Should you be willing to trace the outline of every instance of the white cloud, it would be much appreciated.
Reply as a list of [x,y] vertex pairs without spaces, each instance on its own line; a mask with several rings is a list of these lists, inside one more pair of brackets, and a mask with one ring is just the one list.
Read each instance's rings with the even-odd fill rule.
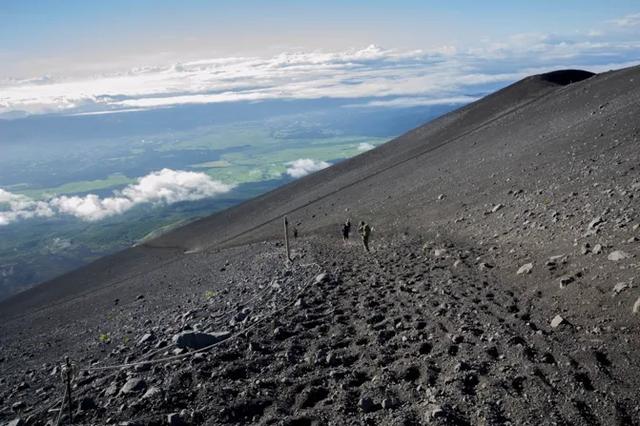
[[364,142],[358,145],[357,149],[362,152],[370,150],[375,148],[375,146],[373,144]]
[[[271,57],[235,57],[207,59],[157,67],[138,68],[116,74],[78,80],[56,80],[50,78],[0,82],[0,115],[22,110],[33,114],[50,112],[81,113],[95,113],[143,108],[153,108],[187,104],[276,99],[357,98],[378,98],[381,103],[392,97],[417,99],[423,105],[459,98],[468,93],[480,93],[482,88],[494,89],[527,75],[525,70],[532,68],[557,69],[571,63],[587,68],[604,63],[623,63],[640,58],[640,36],[615,39],[614,33],[601,31],[596,39],[587,35],[566,37],[550,34],[515,34],[498,41],[485,39],[474,46],[462,48],[448,45],[426,51],[401,51],[371,46],[364,49],[339,52],[310,52],[284,53]],[[632,25],[637,15],[630,15],[619,20],[622,26]]]
[[0,189],[0,225],[7,225],[18,220],[36,217],[49,217],[59,214],[71,215],[85,221],[95,221],[123,213],[140,204],[170,204],[183,201],[193,201],[215,196],[232,190],[232,186],[214,180],[209,176],[203,173],[171,170],[166,168],[139,178],[136,184],[129,185],[120,191],[114,191],[113,196],[102,198],[94,194],[90,194],[83,196],[58,196],[45,201],[37,201],[20,194],[16,194]]
[[39,217],[49,217],[55,214],[47,202],[33,200],[26,196],[9,192],[0,188],[0,226],[7,225],[18,220]]
[[311,159],[299,159],[294,161],[286,163],[288,167],[285,173],[294,178],[299,178],[328,167],[332,164],[324,161],[318,161]]
[[633,28],[640,27],[640,13],[632,13],[634,14],[629,14],[620,18],[609,21],[615,25],[622,28]]
[[448,105],[464,104],[476,101],[480,98],[473,96],[466,96],[459,96],[440,98],[416,97],[399,97],[387,100],[376,100],[363,103],[346,105],[345,107],[353,107],[357,108],[372,107],[399,108],[405,108],[419,106]]
[[604,22],[602,27],[565,35],[538,33],[514,34],[498,40],[485,39],[463,47],[448,44],[428,50],[402,51],[373,46],[340,52],[325,52],[321,51],[285,53],[270,57],[226,57],[131,69],[123,72],[83,79],[54,79],[46,76],[39,79],[0,81],[0,115],[24,111],[32,114],[54,112],[74,114],[101,113],[119,110],[144,109],[190,104],[276,99],[365,98],[369,101],[388,102],[391,97],[404,98],[398,105],[412,98],[421,105],[439,102],[493,90],[527,75],[526,70],[534,68],[547,71],[573,65],[589,69],[607,63],[637,63],[640,56],[640,33],[627,30],[640,26],[640,13],[634,13],[609,22]]

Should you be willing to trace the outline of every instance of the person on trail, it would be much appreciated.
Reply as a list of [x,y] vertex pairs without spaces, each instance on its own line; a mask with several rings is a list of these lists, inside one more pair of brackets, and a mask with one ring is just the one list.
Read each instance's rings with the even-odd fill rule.
[[346,243],[349,238],[351,227],[351,223],[349,218],[343,225],[342,227],[342,231],[343,241]]
[[361,236],[364,247],[367,252],[369,252],[370,251],[369,246],[369,240],[372,228],[367,224],[363,221],[361,221],[358,230]]

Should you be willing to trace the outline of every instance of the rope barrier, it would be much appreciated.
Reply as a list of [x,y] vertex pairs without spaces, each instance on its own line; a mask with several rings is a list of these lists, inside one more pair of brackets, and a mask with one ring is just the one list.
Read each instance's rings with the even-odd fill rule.
[[[148,360],[98,367],[93,367],[79,368],[77,363],[73,362],[66,358],[65,363],[61,365],[60,376],[65,390],[62,399],[59,404],[59,407],[55,425],[59,426],[61,421],[65,403],[68,399],[69,409],[69,415],[72,416],[71,387],[71,382],[77,374],[85,372],[89,373],[102,371],[119,370],[107,376],[107,378],[115,376],[123,369],[143,365],[150,365],[170,362],[190,357],[199,353],[203,353],[245,334],[267,321],[272,319],[278,314],[292,306],[306,291],[314,283],[315,277],[313,277],[295,291],[291,291],[286,297],[290,301],[283,306],[274,310],[268,314],[242,329],[235,332],[225,339],[214,343],[208,346],[186,353],[162,358],[154,360]],[[267,295],[269,291],[274,289],[273,281],[264,289],[247,301],[241,302],[244,305],[257,301]],[[320,264],[315,262],[311,263],[295,265],[301,268],[314,267],[322,269]],[[157,351],[145,355],[145,359],[155,355],[165,348],[162,348]],[[46,410],[48,411],[57,404],[55,403]],[[222,317],[226,316],[226,313],[220,316]]]
[[[269,314],[250,325],[232,334],[227,338],[200,349],[189,352],[184,354],[180,354],[154,360],[150,360],[98,367],[81,368],[79,372],[92,372],[127,368],[142,365],[150,365],[174,361],[180,359],[187,358],[199,353],[205,352],[215,347],[232,340],[244,334],[253,329],[267,320],[272,318],[277,314],[292,306],[296,301],[315,280],[311,279],[298,291],[289,303],[280,308],[273,311]],[[320,267],[317,263],[309,264],[310,267],[314,265]]]
[[62,401],[59,408],[58,413],[57,419],[55,425],[56,423],[56,426],[60,425],[60,421],[62,417],[62,413],[64,408],[64,403],[66,399],[67,393],[67,388],[65,385],[65,391],[63,395]]

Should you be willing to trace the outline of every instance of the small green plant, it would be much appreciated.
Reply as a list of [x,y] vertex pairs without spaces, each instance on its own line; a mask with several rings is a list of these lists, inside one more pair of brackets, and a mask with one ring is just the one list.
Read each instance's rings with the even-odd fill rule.
[[218,295],[217,294],[215,291],[213,291],[209,290],[205,292],[205,299],[210,300]]
[[123,342],[125,345],[128,344],[131,339],[129,335],[125,335],[123,338]]
[[103,334],[100,334],[99,339],[100,342],[105,344],[110,342],[110,338],[109,334],[105,333],[101,333]]

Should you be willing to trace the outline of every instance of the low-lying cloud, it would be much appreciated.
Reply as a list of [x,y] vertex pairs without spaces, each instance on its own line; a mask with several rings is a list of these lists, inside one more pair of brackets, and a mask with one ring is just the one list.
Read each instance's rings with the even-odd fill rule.
[[204,173],[174,170],[165,168],[147,175],[138,179],[137,183],[129,185],[122,190],[114,191],[113,196],[102,198],[94,194],[90,194],[82,196],[57,196],[45,201],[31,199],[23,195],[11,193],[0,188],[0,225],[7,225],[18,220],[39,217],[51,217],[57,215],[69,215],[85,221],[96,221],[124,213],[136,206],[143,204],[162,204],[166,205],[184,201],[193,201],[216,196],[230,191],[234,186],[216,181]]
[[332,164],[324,161],[318,161],[311,159],[299,159],[291,162],[285,163],[288,167],[285,173],[294,178],[299,178],[328,167]]
[[572,67],[599,71],[638,63],[640,52],[639,15],[631,14],[582,32],[565,35],[537,33],[517,34],[497,40],[484,39],[464,47],[449,45],[426,50],[402,51],[374,46],[340,52],[304,52],[284,53],[271,57],[233,57],[206,59],[162,66],[145,67],[82,79],[62,79],[50,78],[0,81],[0,116],[20,111],[32,114],[55,112],[80,114],[155,108],[179,105],[239,101],[255,101],[271,99],[367,98],[368,106],[396,107],[400,106],[466,102],[472,99],[469,94],[482,94],[535,72]]
[[360,143],[357,147],[358,151],[364,152],[372,149],[376,147],[373,144],[364,142],[362,143]]

